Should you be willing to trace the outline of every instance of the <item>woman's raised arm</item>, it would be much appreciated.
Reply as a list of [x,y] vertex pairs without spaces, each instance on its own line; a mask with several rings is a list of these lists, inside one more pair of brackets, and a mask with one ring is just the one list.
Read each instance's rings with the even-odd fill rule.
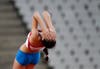
[[54,26],[53,26],[50,14],[46,11],[44,11],[42,15],[43,15],[45,23],[51,35],[51,38],[54,40],[56,40],[56,32]]
[[44,18],[45,23],[48,29],[51,30],[55,31],[55,29],[53,25],[52,26],[52,22],[50,14],[46,11],[45,10],[42,14]]
[[46,31],[47,29],[44,22],[39,13],[40,12],[35,12],[33,16],[36,21],[37,21],[40,26],[42,31]]

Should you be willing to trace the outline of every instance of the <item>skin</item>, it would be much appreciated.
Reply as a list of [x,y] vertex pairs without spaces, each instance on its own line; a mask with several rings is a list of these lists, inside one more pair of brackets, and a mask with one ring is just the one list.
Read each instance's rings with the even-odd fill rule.
[[[43,47],[43,45],[40,40],[40,37],[38,35],[38,24],[40,27],[42,32],[41,33],[41,34],[43,38],[41,39],[55,40],[56,38],[56,32],[54,26],[52,24],[51,18],[49,13],[46,11],[45,11],[42,13],[43,19],[41,17],[39,13],[40,12],[35,12],[33,16],[32,28],[31,33],[32,31],[32,34],[29,39],[31,44]],[[11,69],[34,69],[35,65],[34,64],[30,64],[25,66],[23,66],[16,61],[16,59],[15,59],[13,64],[13,68]],[[39,51],[31,51],[24,45],[26,44],[22,44],[20,48],[20,50],[26,53],[30,53],[37,52]]]

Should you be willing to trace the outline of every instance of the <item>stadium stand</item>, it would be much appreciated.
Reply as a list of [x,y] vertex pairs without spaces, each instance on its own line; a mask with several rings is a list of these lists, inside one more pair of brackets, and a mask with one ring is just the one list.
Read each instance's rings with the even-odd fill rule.
[[27,26],[28,29],[32,28],[31,27],[32,16],[34,12],[34,11],[38,11],[41,13],[45,10],[49,11],[50,12],[52,16],[52,20],[57,32],[57,44],[55,49],[49,50],[50,55],[50,61],[49,63],[50,69],[100,69],[100,0],[14,0],[16,8],[20,9],[19,10],[20,15],[23,17],[23,22],[25,22]]

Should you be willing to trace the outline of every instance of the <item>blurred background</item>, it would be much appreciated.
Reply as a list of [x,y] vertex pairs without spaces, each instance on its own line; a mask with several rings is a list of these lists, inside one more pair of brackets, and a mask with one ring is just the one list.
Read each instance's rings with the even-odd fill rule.
[[55,26],[57,34],[57,43],[55,48],[51,50],[49,50],[49,55],[50,59],[48,64],[45,64],[43,61],[43,57],[41,57],[41,59],[39,63],[36,67],[35,69],[100,69],[100,0],[0,0],[0,69],[11,69],[12,67],[13,61],[16,53],[21,44],[25,42],[26,38],[27,35],[31,28],[32,18],[34,11],[38,11],[42,14],[43,11],[45,10],[49,11],[52,17],[52,21],[54,26]]

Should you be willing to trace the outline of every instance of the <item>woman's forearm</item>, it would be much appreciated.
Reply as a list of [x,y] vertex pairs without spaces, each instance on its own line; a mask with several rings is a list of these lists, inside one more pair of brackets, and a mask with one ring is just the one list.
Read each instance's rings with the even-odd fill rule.
[[35,18],[33,16],[32,25],[32,30],[33,28],[37,29],[38,24]]
[[46,27],[41,17],[38,12],[35,12],[34,15],[34,17],[39,24],[40,26],[42,31],[45,31],[46,29]]
[[52,30],[50,29],[55,30],[54,26],[53,26],[50,14],[46,11],[44,11],[42,15],[43,15],[45,22],[46,25],[49,30]]

